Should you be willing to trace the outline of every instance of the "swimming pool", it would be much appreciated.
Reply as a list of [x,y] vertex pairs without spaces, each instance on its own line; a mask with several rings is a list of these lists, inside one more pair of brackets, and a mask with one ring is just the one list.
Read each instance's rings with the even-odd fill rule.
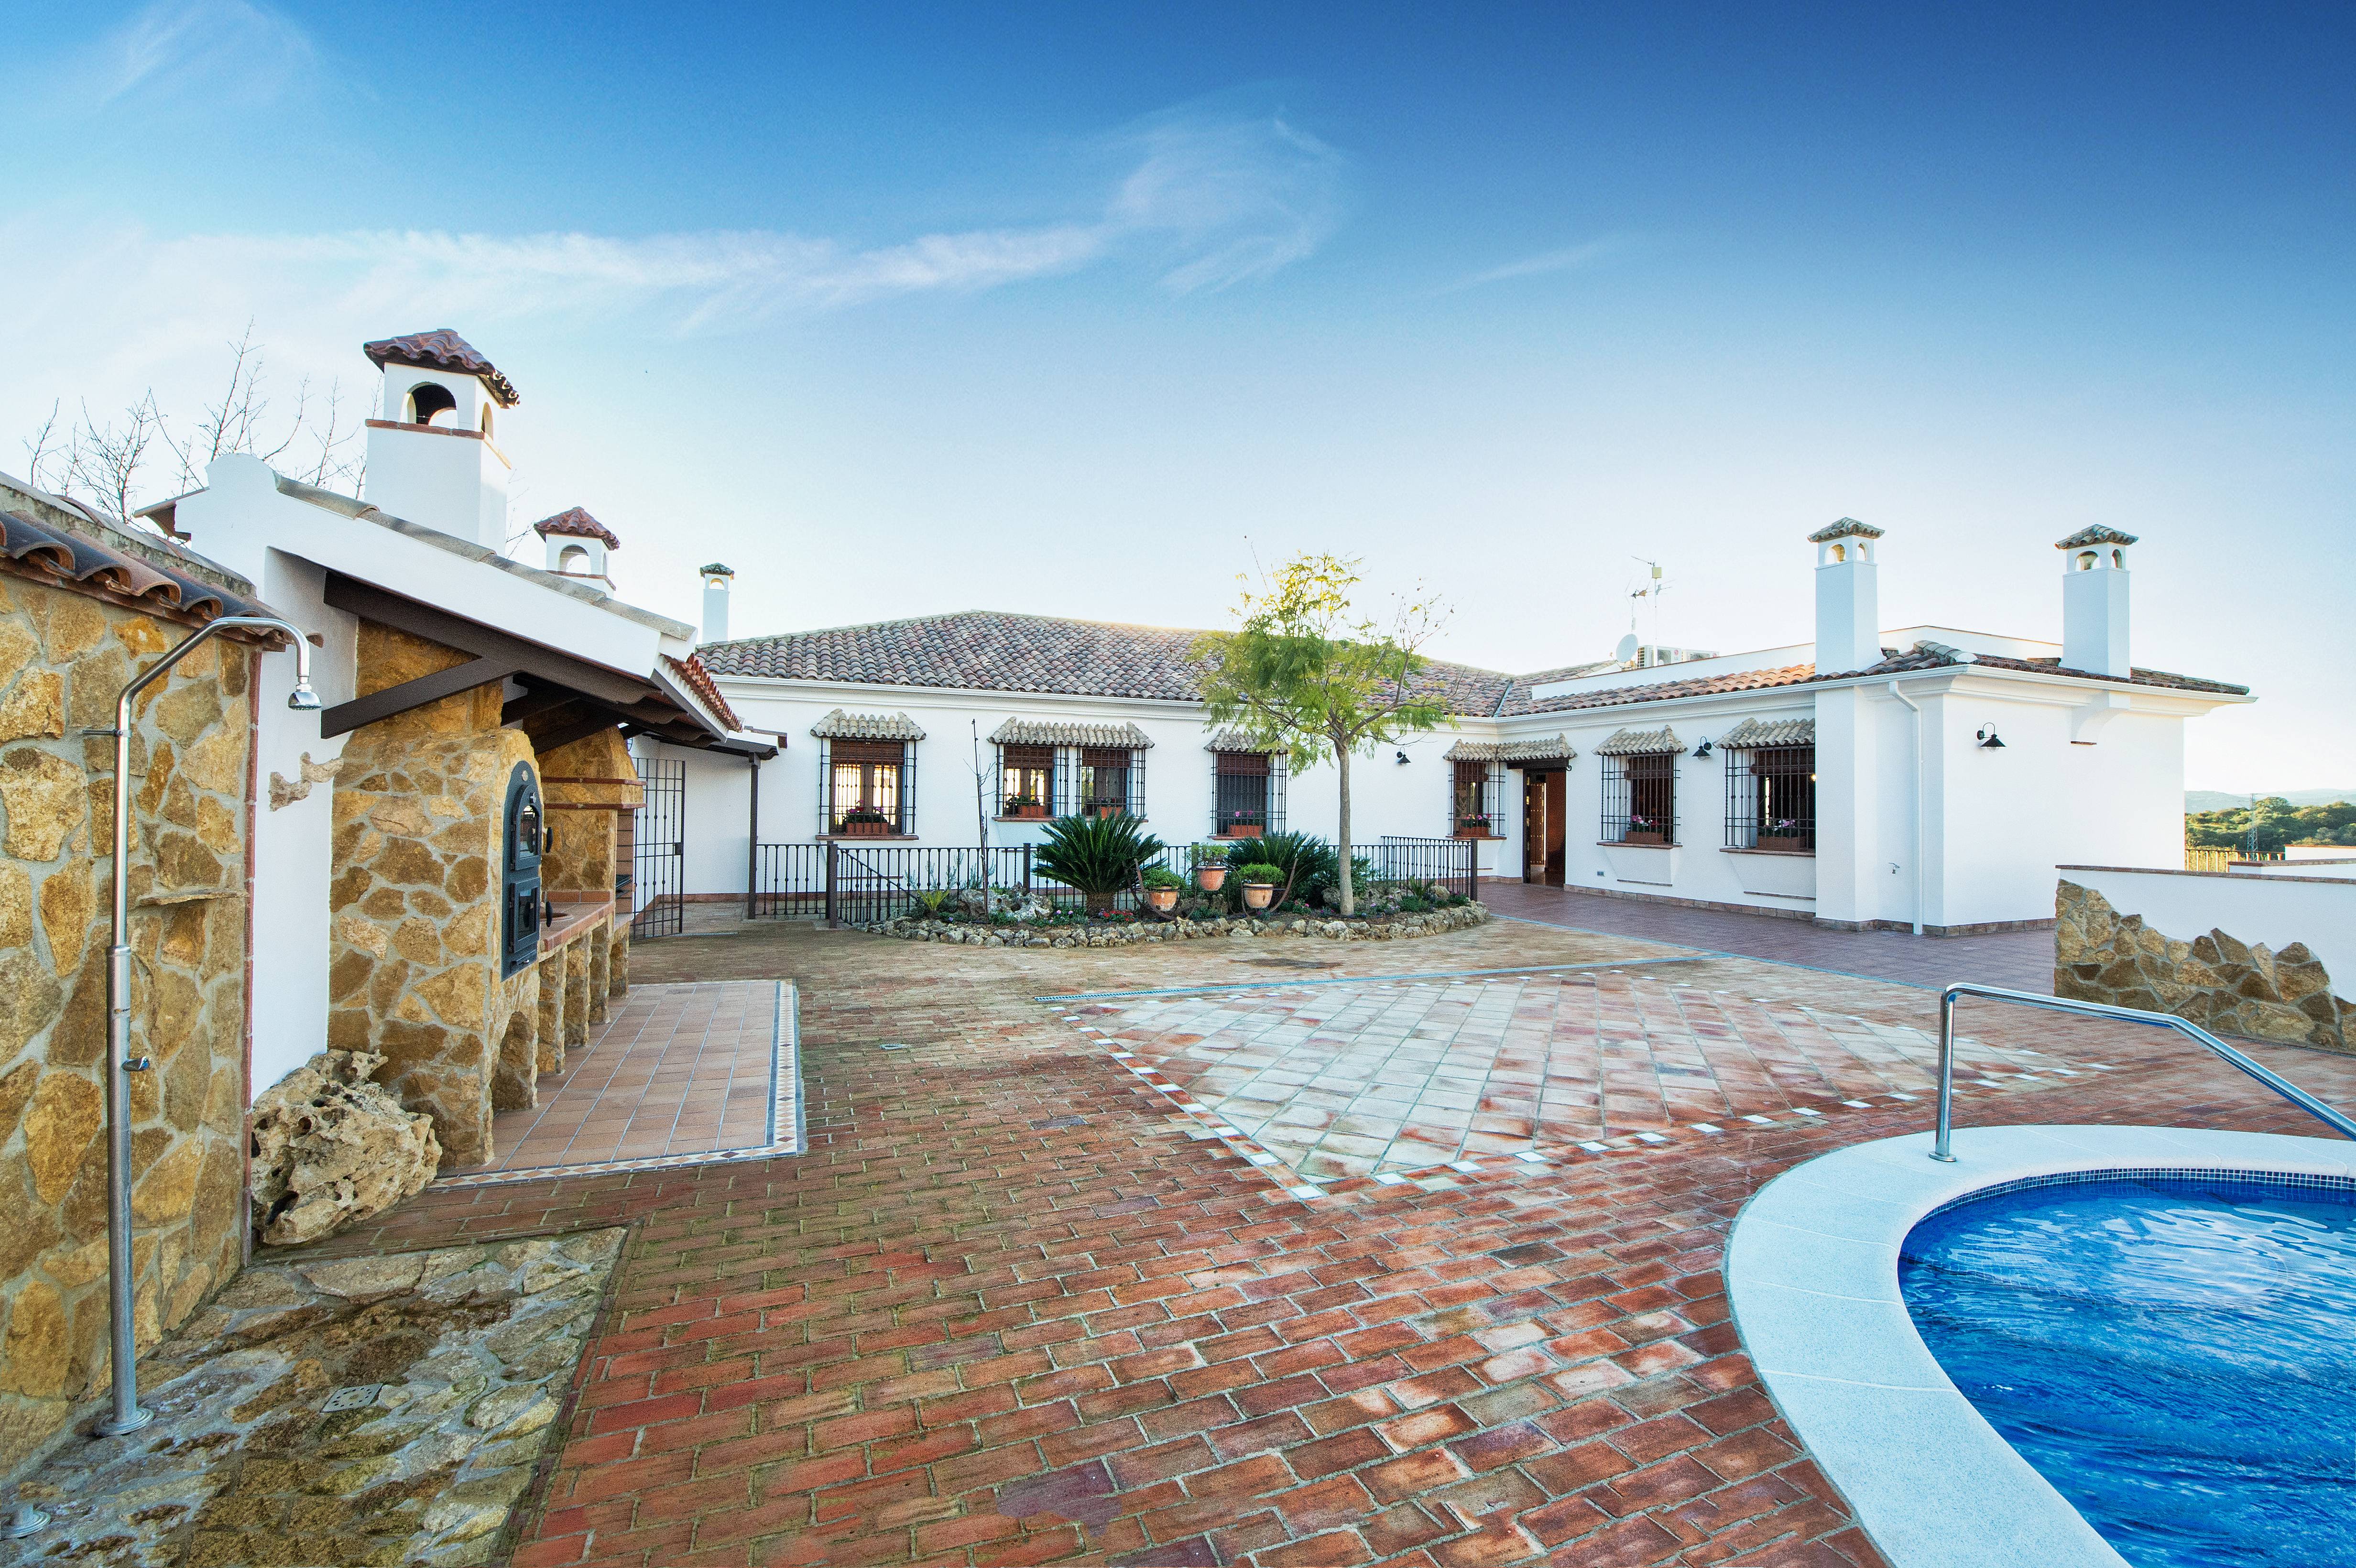
[[1959,1198],[1912,1227],[1899,1256],[1899,1285],[1914,1326],[1942,1369],[1984,1418],[2136,1568],[2356,1563],[2356,1182],[2344,1178],[2188,1171],[2095,1177],[2048,1176]]

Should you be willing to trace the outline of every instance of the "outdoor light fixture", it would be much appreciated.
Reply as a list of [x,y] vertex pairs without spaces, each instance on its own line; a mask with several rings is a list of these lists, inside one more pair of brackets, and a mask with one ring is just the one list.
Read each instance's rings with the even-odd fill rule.
[[1407,753],[1402,750],[1396,750],[1395,754],[1396,763],[1400,765],[1407,765],[1410,760]]
[[109,1251],[112,1380],[112,1412],[94,1427],[97,1435],[119,1435],[143,1428],[154,1416],[137,1404],[134,1305],[128,1073],[153,1070],[149,1057],[129,1057],[132,958],[127,928],[132,708],[138,692],[163,679],[186,655],[217,634],[235,628],[270,628],[289,636],[295,657],[295,682],[287,705],[295,711],[318,709],[322,703],[309,683],[309,645],[301,631],[276,616],[228,616],[214,618],[134,678],[119,692],[115,717],[112,801],[112,932],[108,972],[109,1040],[106,1084],[109,1170]]
[[1978,731],[1976,734],[1977,744],[1980,749],[2005,749],[2005,744],[1997,735],[1994,726],[1990,724]]
[[1712,754],[1712,744],[1708,739],[1703,738],[1692,754],[1695,759],[1707,758]]

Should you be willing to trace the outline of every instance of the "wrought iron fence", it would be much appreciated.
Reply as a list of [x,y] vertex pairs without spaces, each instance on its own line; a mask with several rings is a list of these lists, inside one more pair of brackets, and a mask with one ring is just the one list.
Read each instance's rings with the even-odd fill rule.
[[1386,836],[1375,844],[1355,851],[1365,856],[1377,881],[1405,881],[1431,883],[1456,896],[1471,899],[1477,896],[1478,840],[1467,838],[1419,837]]
[[[1036,864],[1033,847],[932,848],[865,844],[832,839],[808,843],[774,843],[758,846],[758,882],[752,901],[755,918],[818,918],[833,926],[866,924],[909,916],[926,906],[926,895],[977,889],[1021,890],[1063,911],[1134,910],[1141,900],[1135,888],[1096,899],[1047,876]],[[1476,844],[1467,839],[1387,838],[1359,848],[1376,881],[1424,881],[1469,899],[1476,894]],[[1150,863],[1191,880],[1190,848],[1169,845]]]

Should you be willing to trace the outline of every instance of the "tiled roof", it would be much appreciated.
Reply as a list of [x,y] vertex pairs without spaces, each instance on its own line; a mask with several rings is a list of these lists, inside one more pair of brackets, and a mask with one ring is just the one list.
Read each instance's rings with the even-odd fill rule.
[[1849,537],[1859,537],[1870,539],[1882,537],[1885,530],[1864,523],[1852,517],[1844,517],[1832,524],[1807,536],[1808,542],[1824,543]]
[[2071,549],[2097,545],[2135,545],[2137,538],[2107,527],[2096,525],[2084,528],[2057,542],[2055,548],[2062,549]]
[[1655,731],[1619,730],[1597,747],[1597,754],[1601,756],[1651,754],[1684,751],[1683,743],[1671,728],[1664,727]]
[[[1192,652],[1203,631],[973,611],[708,645],[701,651],[716,675],[726,676],[1198,701],[1202,686]],[[1417,688],[1438,696],[1452,712],[1484,717],[1494,714],[1514,683],[1507,674],[1428,660]]]
[[1457,741],[1443,756],[1443,760],[1502,763],[1510,765],[1526,763],[1576,760],[1578,753],[1562,733],[1552,738],[1504,742]]
[[580,507],[575,507],[532,524],[534,530],[543,537],[554,536],[584,538],[598,540],[609,549],[618,549],[621,542],[612,531]]
[[810,733],[818,738],[916,741],[925,739],[924,731],[904,712],[894,714],[850,714],[837,708],[811,727]]
[[[1269,752],[1269,749],[1243,733],[1234,730],[1224,730],[1215,732],[1206,741],[1205,749],[1215,752],[1258,754]],[[1278,747],[1273,754],[1287,754],[1288,748]]]
[[734,574],[732,569],[723,563],[713,562],[705,565],[700,569],[701,575],[711,576],[721,576],[733,578]]
[[520,398],[513,386],[488,360],[449,328],[364,343],[362,351],[380,369],[389,362],[457,372],[480,378],[502,408],[515,407]]
[[1756,749],[1813,745],[1816,737],[1814,719],[1790,719],[1763,721],[1755,718],[1748,718],[1715,743],[1721,750]]
[[95,535],[9,510],[0,513],[0,558],[21,575],[178,620],[202,624],[220,616],[270,613],[266,605],[101,542]]
[[988,737],[992,743],[1005,745],[1055,745],[1145,749],[1153,745],[1152,740],[1133,724],[1112,725],[1044,721],[1010,718]]
[[1730,693],[1798,684],[1814,678],[1814,665],[1797,665],[1568,694],[1508,708],[1506,713],[1545,713]]
[[692,652],[684,661],[667,655],[661,656],[689,687],[712,711],[728,730],[734,731],[743,728],[738,718],[699,658]]
[[[709,645],[699,651],[712,674],[722,676],[1194,701],[1201,696],[1192,649],[1204,633],[991,612],[967,612]],[[1614,667],[1609,660],[1515,677],[1460,664],[1429,661],[1418,687],[1439,695],[1453,714],[1487,718],[1570,711],[1787,687],[1825,679],[1890,675],[1964,664],[2239,696],[2248,688],[2143,669],[2122,678],[2060,668],[2057,659],[2019,661],[1935,646],[1904,653],[1885,649],[1883,661],[1864,671],[1822,677],[1807,663],[1535,698],[1534,687]]]

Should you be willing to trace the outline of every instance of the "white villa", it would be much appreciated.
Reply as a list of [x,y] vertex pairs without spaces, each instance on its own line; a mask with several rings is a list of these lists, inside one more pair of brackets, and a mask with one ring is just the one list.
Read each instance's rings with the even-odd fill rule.
[[[1809,537],[1815,550],[1815,640],[1728,656],[1638,648],[1633,656],[1518,676],[1436,661],[1423,677],[1448,700],[1452,726],[1360,759],[1354,770],[1354,838],[1476,837],[1481,875],[1624,895],[1796,914],[1835,926],[1915,928],[1944,935],[2051,920],[2057,862],[2172,866],[2180,860],[2183,721],[2250,695],[2244,687],[2131,667],[2128,647],[2129,535],[2094,527],[2060,541],[2062,642],[1924,626],[1881,630],[1876,606],[1882,530],[1846,517]],[[946,846],[976,842],[976,766],[984,777],[994,844],[1036,838],[1046,816],[1122,808],[1173,843],[1282,828],[1333,835],[1337,800],[1332,767],[1299,771],[1206,731],[1187,655],[1199,633],[980,611],[724,641],[729,573],[707,569],[705,664],[744,724],[774,738],[784,754],[758,773],[758,819],[776,838],[856,835]],[[681,757],[698,833],[684,845],[690,891],[742,894],[749,858],[722,801],[745,803],[746,770]]]
[[[618,534],[578,507],[541,521],[544,568],[505,560],[508,379],[446,331],[369,346],[384,379],[362,500],[330,497],[232,458],[209,491],[155,509],[157,519],[253,578],[266,598],[348,647],[356,617],[400,600],[469,624],[474,662],[414,692],[449,695],[472,677],[500,682],[503,722],[552,749],[597,721],[617,724],[640,768],[666,786],[636,849],[669,855],[631,898],[745,898],[764,875],[755,845],[851,840],[947,847],[1034,842],[1054,816],[1124,810],[1173,845],[1287,829],[1335,834],[1333,768],[1298,769],[1206,729],[1189,653],[1200,633],[978,610],[731,641],[726,631],[734,573],[717,562],[703,569],[704,634],[623,603],[613,591]],[[1628,656],[1518,675],[1434,661],[1421,678],[1446,699],[1452,722],[1355,763],[1355,838],[1472,838],[1483,877],[1799,916],[1827,924],[1954,933],[2051,919],[2057,862],[2173,866],[2180,861],[2183,721],[2250,695],[2245,687],[2133,667],[2129,649],[2130,535],[2095,526],[2061,541],[2062,642],[1929,626],[1883,629],[1877,610],[1883,530],[1846,517],[1814,534],[1814,638],[1735,655],[1638,647]],[[263,769],[292,779],[331,760],[339,741],[298,734],[303,715],[262,719]],[[324,828],[300,857],[299,898],[325,878]],[[306,1012],[326,986],[322,960],[290,987]],[[347,719],[375,720],[398,708],[390,697]],[[283,874],[264,848],[261,894]],[[353,652],[326,660],[331,693]]]

